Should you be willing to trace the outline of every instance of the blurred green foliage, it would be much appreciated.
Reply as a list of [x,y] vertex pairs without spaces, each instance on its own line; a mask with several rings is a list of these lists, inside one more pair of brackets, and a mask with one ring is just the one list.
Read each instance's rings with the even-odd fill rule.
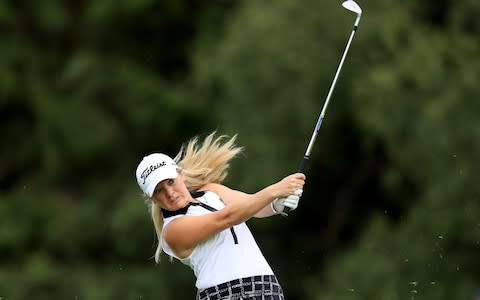
[[[51,0],[40,2],[0,1],[0,132],[3,140],[0,155],[0,299],[194,299],[194,276],[188,268],[163,256],[160,266],[153,265],[154,231],[133,174],[142,155],[161,150],[173,156],[187,139],[216,130],[222,134],[239,134],[239,144],[245,147],[245,154],[232,164],[228,185],[251,193],[298,168],[355,17],[334,1],[214,2],[133,0],[69,2]],[[480,3],[471,0],[430,2],[373,0],[359,3],[365,11],[338,82],[307,171],[307,183],[300,207],[286,219],[253,220],[249,223],[290,299],[471,299],[480,282],[480,193],[478,172],[480,143],[479,101],[480,54]]]

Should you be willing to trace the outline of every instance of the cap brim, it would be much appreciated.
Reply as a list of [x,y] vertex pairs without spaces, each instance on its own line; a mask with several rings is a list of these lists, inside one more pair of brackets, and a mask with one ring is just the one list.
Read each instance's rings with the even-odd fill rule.
[[177,178],[178,174],[177,168],[173,166],[171,167],[164,167],[162,168],[162,172],[155,172],[150,175],[152,177],[148,186],[146,190],[146,193],[147,197],[152,197],[154,191],[157,185],[162,181],[168,179],[172,179]]

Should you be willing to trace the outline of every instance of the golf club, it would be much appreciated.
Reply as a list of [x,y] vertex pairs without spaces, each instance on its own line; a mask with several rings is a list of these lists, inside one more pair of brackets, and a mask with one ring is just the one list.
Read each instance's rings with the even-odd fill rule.
[[[300,167],[299,172],[304,173],[306,168],[306,165],[310,157],[310,154],[324,118],[326,110],[328,106],[330,99],[343,64],[351,43],[358,26],[361,17],[362,11],[360,7],[355,1],[351,0],[347,0],[342,3],[342,6],[346,9],[355,13],[357,17],[354,24],[353,29],[350,35],[341,59],[336,71],[335,75],[325,100],[322,110],[318,119],[316,125],[309,143],[305,153]],[[287,216],[290,210],[289,206],[284,208],[282,215]]]

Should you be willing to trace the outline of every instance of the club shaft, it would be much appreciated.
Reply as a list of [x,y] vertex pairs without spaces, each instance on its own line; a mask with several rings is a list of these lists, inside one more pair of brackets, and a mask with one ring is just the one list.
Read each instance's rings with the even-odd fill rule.
[[[307,164],[309,160],[311,152],[321,126],[332,94],[344,62],[354,36],[358,27],[360,16],[358,16],[354,24],[353,29],[350,35],[345,48],[339,64],[329,90],[323,105],[320,115],[318,119],[305,153],[299,169],[299,173],[304,173],[306,169]],[[287,216],[291,208],[285,207],[281,215]]]
[[335,86],[340,73],[344,62],[352,41],[358,25],[355,25],[350,35],[342,56],[331,85],[327,95],[319,117],[317,121],[316,125],[309,143],[305,153],[304,157],[309,157],[311,152],[322,123],[327,109]]

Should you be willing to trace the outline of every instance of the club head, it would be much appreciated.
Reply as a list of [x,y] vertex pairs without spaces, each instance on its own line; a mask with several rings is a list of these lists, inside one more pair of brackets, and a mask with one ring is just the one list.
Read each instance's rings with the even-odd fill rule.
[[357,15],[361,15],[362,14],[362,10],[358,4],[355,1],[351,0],[347,0],[342,3],[342,6],[348,10],[349,10],[357,14]]

